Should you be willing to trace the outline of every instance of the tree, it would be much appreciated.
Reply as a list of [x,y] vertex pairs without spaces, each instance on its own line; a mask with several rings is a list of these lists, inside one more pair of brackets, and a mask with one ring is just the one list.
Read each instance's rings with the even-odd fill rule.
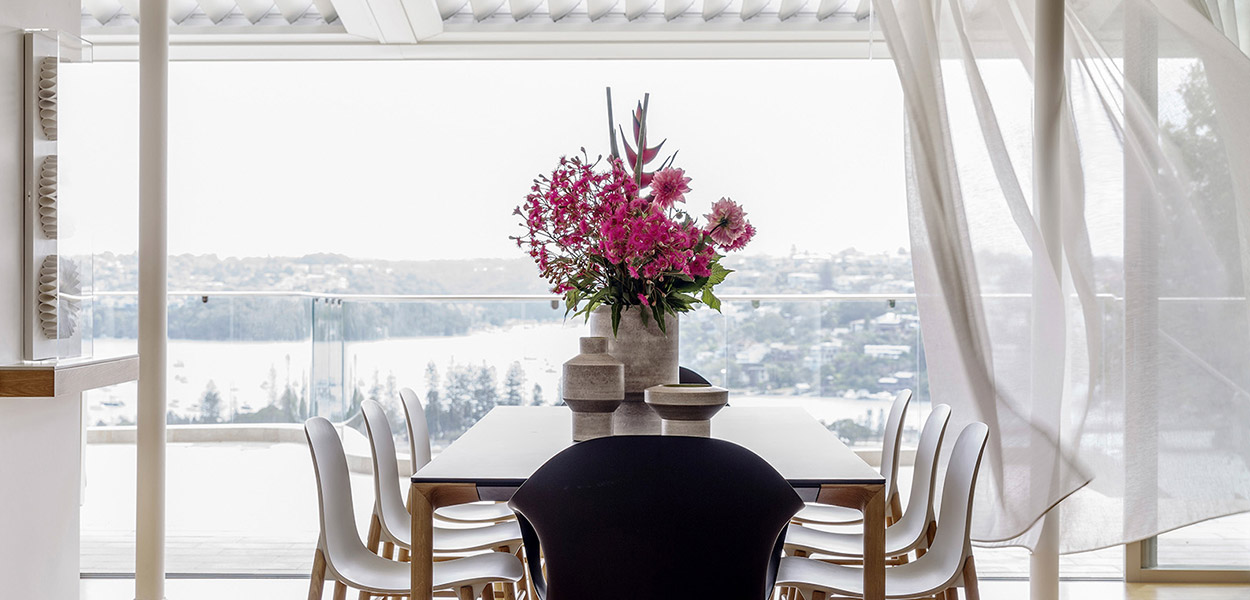
[[222,400],[219,392],[214,382],[210,379],[206,385],[205,390],[200,400],[200,423],[219,423],[221,420],[220,415]]
[[504,385],[504,392],[499,404],[503,405],[518,406],[523,404],[523,394],[522,390],[525,382],[525,372],[519,361],[514,361],[510,366],[505,376]]
[[849,445],[855,444],[858,440],[871,438],[872,431],[850,419],[841,419],[829,425],[828,429],[833,432],[845,443]]
[[498,404],[498,394],[495,368],[483,363],[477,370],[471,386],[473,413],[472,422],[474,423],[486,414],[492,408]]
[[532,390],[532,397],[531,404],[536,406],[543,405],[545,402],[543,394],[543,389],[541,385],[537,383],[535,383]]
[[447,416],[447,409],[442,401],[439,389],[439,374],[435,362],[431,361],[427,364],[426,373],[426,412],[432,436],[439,439],[443,438],[448,427]]

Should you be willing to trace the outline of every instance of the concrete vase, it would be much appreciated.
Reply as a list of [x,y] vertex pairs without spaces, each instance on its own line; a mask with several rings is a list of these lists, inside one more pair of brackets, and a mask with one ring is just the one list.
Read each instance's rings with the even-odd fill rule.
[[601,337],[581,337],[580,342],[580,353],[563,364],[563,399],[572,412],[572,434],[574,442],[612,435],[612,416],[624,397],[624,364],[608,353],[608,339]]
[[640,306],[623,310],[617,333],[613,334],[610,307],[603,306],[595,310],[590,317],[591,335],[608,338],[608,352],[624,364],[624,399],[613,415],[613,435],[659,434],[661,429],[660,417],[644,402],[645,389],[656,385],[679,382],[678,348],[679,334],[679,319],[670,315],[665,320],[667,332],[661,332],[654,319],[648,319],[647,324],[643,324],[639,314]]

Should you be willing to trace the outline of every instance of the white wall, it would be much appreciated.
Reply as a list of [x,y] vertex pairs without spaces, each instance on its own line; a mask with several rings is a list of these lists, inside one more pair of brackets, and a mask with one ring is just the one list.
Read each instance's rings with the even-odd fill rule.
[[[50,399],[0,398],[0,597],[70,600],[78,597],[79,539],[80,399],[77,394]],[[23,81],[24,43],[21,29],[48,28],[78,35],[80,19],[80,0],[0,0],[0,365],[19,361],[22,349],[23,183]]]

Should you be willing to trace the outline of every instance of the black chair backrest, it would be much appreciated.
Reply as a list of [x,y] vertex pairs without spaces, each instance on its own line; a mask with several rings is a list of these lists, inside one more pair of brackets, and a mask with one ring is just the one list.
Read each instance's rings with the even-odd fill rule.
[[686,384],[697,384],[710,385],[710,382],[705,378],[695,371],[684,367],[679,367],[679,383]]
[[[765,600],[772,591],[787,524],[804,503],[780,474],[763,459],[741,446],[717,439],[669,436],[615,436],[580,442],[550,459],[517,490],[509,503],[518,516],[538,600],[667,600],[682,596],[715,598],[719,600]],[[546,578],[536,557],[546,558]]]

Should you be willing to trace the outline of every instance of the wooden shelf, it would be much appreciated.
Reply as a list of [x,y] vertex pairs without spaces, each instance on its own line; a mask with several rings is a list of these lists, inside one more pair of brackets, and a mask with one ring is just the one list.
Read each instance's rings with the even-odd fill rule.
[[67,394],[75,394],[88,390],[137,380],[139,373],[139,355],[113,357],[25,363],[0,366],[0,398],[49,398]]

